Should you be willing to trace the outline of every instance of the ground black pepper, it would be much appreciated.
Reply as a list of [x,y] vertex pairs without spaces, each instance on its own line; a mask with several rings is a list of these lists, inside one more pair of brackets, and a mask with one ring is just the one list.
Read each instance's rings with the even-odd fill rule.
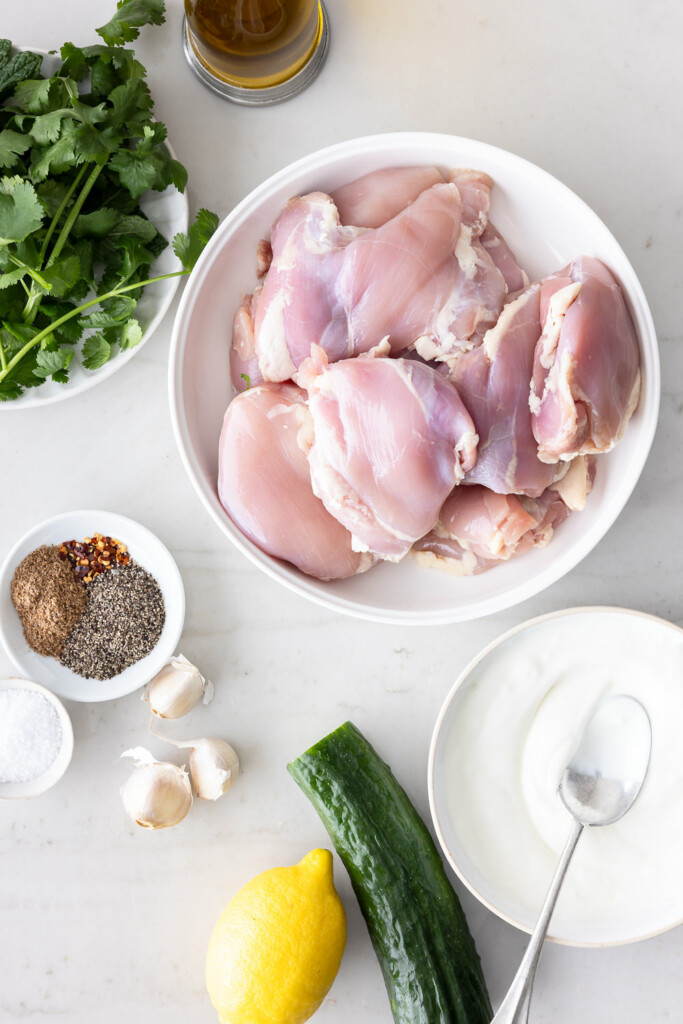
[[66,640],[60,662],[81,677],[103,680],[111,678],[150,653],[159,640],[165,620],[165,611],[162,593],[154,577],[139,565],[129,561],[128,564],[97,575],[87,587],[88,602],[85,611]]

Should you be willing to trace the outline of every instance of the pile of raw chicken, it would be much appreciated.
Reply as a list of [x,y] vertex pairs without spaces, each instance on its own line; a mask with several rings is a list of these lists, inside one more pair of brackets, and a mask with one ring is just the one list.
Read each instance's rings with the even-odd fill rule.
[[595,474],[594,457],[617,444],[639,399],[639,343],[619,285],[601,261],[583,255],[545,279],[532,284],[489,219],[492,179],[482,171],[456,170],[446,177],[434,166],[376,171],[328,194],[316,192],[290,200],[256,253],[260,286],[243,300],[234,320],[230,363],[237,395],[227,409],[220,440],[218,489],[221,503],[238,528],[264,551],[322,580],[345,578],[412,553],[421,562],[463,575],[480,572],[550,540],[555,527],[571,512],[583,508]]

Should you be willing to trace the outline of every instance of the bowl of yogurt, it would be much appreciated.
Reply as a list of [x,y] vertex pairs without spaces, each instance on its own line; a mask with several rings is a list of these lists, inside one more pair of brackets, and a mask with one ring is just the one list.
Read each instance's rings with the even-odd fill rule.
[[549,929],[549,939],[568,945],[603,946],[633,942],[656,935],[683,922],[683,761],[679,755],[683,721],[683,629],[653,616],[621,608],[591,607],[560,611],[528,621],[495,640],[466,667],[450,691],[437,720],[430,749],[428,786],[432,817],[443,852],[458,876],[480,901],[504,920],[531,933],[573,822],[558,796],[558,782],[596,705],[608,695],[629,694],[644,704],[652,724],[652,751],[649,771],[641,792],[629,814],[611,826],[586,829],[572,860]]

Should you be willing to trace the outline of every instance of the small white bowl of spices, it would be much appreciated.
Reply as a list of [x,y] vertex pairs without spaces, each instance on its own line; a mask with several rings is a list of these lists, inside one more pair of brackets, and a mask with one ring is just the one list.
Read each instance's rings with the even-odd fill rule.
[[17,678],[0,679],[0,799],[24,799],[37,796],[47,791],[62,777],[71,760],[74,742],[72,725],[69,716],[60,700],[46,688],[33,681]]
[[184,590],[180,573],[169,551],[157,537],[139,523],[114,513],[97,510],[82,510],[59,514],[33,527],[9,552],[0,571],[0,639],[20,673],[42,683],[60,696],[77,701],[99,701],[118,698],[144,685],[167,663],[176,650],[183,626],[185,607]]

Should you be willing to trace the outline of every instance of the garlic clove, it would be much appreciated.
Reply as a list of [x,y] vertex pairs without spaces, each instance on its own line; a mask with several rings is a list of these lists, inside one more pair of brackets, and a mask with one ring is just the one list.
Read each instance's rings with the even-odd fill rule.
[[213,686],[201,674],[183,655],[179,654],[168,663],[151,681],[143,698],[148,701],[153,714],[161,718],[176,719],[188,713],[203,698],[203,703],[208,704],[213,696]]
[[191,775],[197,797],[201,799],[215,801],[226,792],[235,782],[239,773],[239,760],[236,751],[224,740],[212,738],[198,740],[193,743],[189,761]]
[[121,756],[134,758],[137,766],[121,790],[124,809],[137,824],[147,829],[157,829],[174,826],[184,819],[192,804],[192,792],[187,771],[173,764],[156,761],[149,751],[141,746],[124,752]]

